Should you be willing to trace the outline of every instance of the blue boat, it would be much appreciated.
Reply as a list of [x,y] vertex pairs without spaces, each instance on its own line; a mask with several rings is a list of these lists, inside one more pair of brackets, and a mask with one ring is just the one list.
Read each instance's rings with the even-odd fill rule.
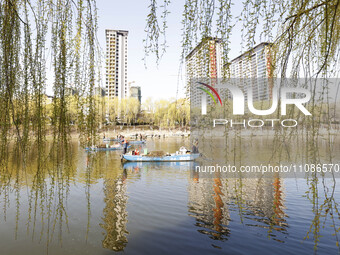
[[[108,151],[123,150],[123,147],[122,146],[119,146],[115,147],[109,147],[105,148],[97,147],[86,147],[85,150],[89,152],[90,151]],[[128,146],[129,149],[132,146]]]
[[122,140],[121,139],[113,138],[103,138],[103,141],[106,142],[121,142]]
[[140,169],[149,169],[147,168],[156,169],[162,169],[167,168],[182,170],[186,170],[194,168],[194,166],[199,163],[197,163],[193,161],[169,161],[149,162],[133,162],[129,161],[128,163],[127,161],[123,163],[123,168],[128,170],[132,170],[137,168]]
[[198,158],[201,155],[198,153],[196,154],[182,154],[176,155],[176,154],[164,156],[157,156],[137,155],[128,155],[126,154],[122,155],[124,159],[128,161],[141,162],[164,162],[183,161],[192,161]]
[[128,141],[128,143],[132,145],[137,145],[144,144],[147,142],[144,140],[140,141],[136,140],[132,141]]
[[[137,140],[131,140],[133,141],[128,141],[129,144],[134,145],[139,145],[146,144],[146,141],[144,140],[141,141]],[[122,143],[123,140],[119,139],[105,138],[104,137],[103,142],[117,142]]]

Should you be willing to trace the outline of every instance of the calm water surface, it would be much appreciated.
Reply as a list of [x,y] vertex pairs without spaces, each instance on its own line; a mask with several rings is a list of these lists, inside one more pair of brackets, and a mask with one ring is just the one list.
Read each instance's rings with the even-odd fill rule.
[[[317,183],[303,179],[284,179],[278,178],[256,179],[233,179],[222,178],[216,175],[211,178],[203,178],[193,172],[196,163],[120,163],[120,152],[107,152],[87,153],[75,144],[68,164],[60,165],[44,162],[43,166],[37,166],[34,160],[24,169],[14,156],[8,168],[2,170],[0,186],[0,244],[1,254],[112,254],[116,253],[137,254],[338,254],[337,233],[340,223],[337,204],[340,200],[339,188],[330,180]],[[189,140],[182,138],[148,140],[148,150],[159,149],[169,152],[175,152],[183,144],[189,146]]]

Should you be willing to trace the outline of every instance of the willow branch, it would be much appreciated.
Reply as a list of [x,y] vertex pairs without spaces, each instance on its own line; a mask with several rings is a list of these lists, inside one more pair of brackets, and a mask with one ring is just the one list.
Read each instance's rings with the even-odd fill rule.
[[[298,17],[304,14],[306,14],[311,11],[325,5],[331,1],[332,0],[327,0],[329,1],[326,1],[322,3],[316,5],[310,8],[299,12],[286,18],[284,22],[285,23],[290,19],[296,17]],[[334,5],[332,6],[330,7],[332,7],[336,6]]]

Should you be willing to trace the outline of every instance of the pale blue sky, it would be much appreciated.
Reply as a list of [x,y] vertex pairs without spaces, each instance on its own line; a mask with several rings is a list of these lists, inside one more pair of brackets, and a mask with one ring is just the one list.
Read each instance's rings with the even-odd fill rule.
[[[143,59],[144,55],[144,50],[143,41],[146,37],[145,28],[147,15],[149,11],[150,0],[97,0],[98,16],[98,37],[99,43],[104,55],[106,47],[105,33],[105,29],[129,30],[128,43],[128,82],[136,81],[133,85],[141,86],[142,90],[142,102],[149,97],[156,99],[180,98],[185,96],[184,92],[185,82],[185,69],[183,66],[181,74],[179,77],[182,31],[182,16],[185,0],[172,0],[169,9],[170,13],[168,16],[167,42],[168,48],[157,67],[155,57],[150,55],[147,59],[147,70],[145,67]],[[237,24],[233,31],[230,48],[229,59],[236,57],[241,54],[241,24]],[[232,9],[232,14],[234,18],[239,15],[242,8],[242,2],[238,2]],[[105,78],[104,59],[102,59],[102,64],[103,68],[102,75],[102,82],[101,86],[104,87]],[[47,88],[47,94],[52,95],[52,85]],[[53,75],[49,67],[47,71],[49,77]],[[160,6],[164,0],[158,0]]]
[[[177,84],[181,50],[180,46],[181,36],[181,18],[183,5],[183,1],[175,0],[171,2],[168,23],[167,41],[169,46],[158,67],[155,62],[155,58],[151,56],[147,58],[147,69],[145,69],[143,58],[144,54],[143,39],[147,36],[144,32],[148,10],[149,0],[127,0],[123,1],[109,0],[97,0],[98,14],[98,39],[103,50],[105,50],[105,29],[117,29],[129,31],[128,42],[128,82],[135,81],[135,85],[141,86],[142,90],[142,98],[143,102],[147,97],[152,97],[156,99],[161,98],[165,98],[176,97]],[[183,89],[185,84],[184,75],[179,83],[179,90],[178,97],[184,97]]]
[[[170,13],[168,17],[167,42],[169,46],[158,67],[153,56],[147,57],[147,69],[145,69],[143,58],[144,54],[143,40],[146,36],[144,31],[146,23],[146,18],[149,11],[148,7],[150,2],[149,0],[126,0],[122,1],[114,0],[97,0],[98,14],[98,38],[102,49],[105,50],[105,29],[129,30],[128,43],[128,82],[135,81],[135,85],[141,86],[142,90],[142,101],[151,96],[155,99],[164,98],[175,98],[178,86],[178,98],[184,97],[185,75],[185,68],[182,69],[182,76],[178,77],[180,63],[182,24],[181,24],[184,5],[184,0],[172,0],[169,9]],[[239,55],[241,51],[241,38],[240,29],[239,27],[234,30],[231,42],[231,51],[229,55],[230,59]],[[234,17],[238,15],[242,6],[233,6],[232,13]],[[157,1],[161,4],[163,0]]]

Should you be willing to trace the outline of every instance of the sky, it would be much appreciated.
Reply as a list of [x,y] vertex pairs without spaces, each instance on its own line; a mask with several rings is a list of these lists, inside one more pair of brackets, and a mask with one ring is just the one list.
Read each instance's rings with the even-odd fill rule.
[[148,10],[149,1],[143,0],[127,0],[123,1],[109,0],[97,0],[98,14],[98,39],[102,50],[105,50],[105,29],[129,30],[128,41],[128,82],[135,82],[131,85],[141,86],[142,94],[142,101],[144,101],[149,97],[156,99],[180,98],[184,97],[185,75],[179,77],[180,59],[181,49],[180,45],[181,37],[181,18],[183,5],[183,1],[173,0],[169,8],[171,13],[169,15],[167,37],[168,47],[158,66],[157,65],[154,56],[149,56],[146,61],[147,65],[146,70],[143,59],[145,54],[144,51],[143,41],[146,37],[146,33],[144,32]]
[[[129,31],[128,40],[128,83],[141,87],[142,97],[142,103],[151,96],[154,100],[161,99],[176,99],[185,97],[185,86],[186,82],[185,71],[185,64],[180,68],[180,63],[182,31],[182,16],[185,0],[172,0],[168,8],[170,12],[167,19],[168,28],[166,33],[168,49],[157,66],[155,56],[151,55],[146,59],[146,67],[143,59],[145,55],[143,41],[146,37],[145,29],[147,16],[149,12],[149,8],[150,0],[97,0],[98,16],[98,31],[97,36],[102,52],[102,56],[105,56],[106,43],[105,32],[106,29],[125,30]],[[242,53],[241,42],[241,24],[236,24],[233,30],[231,37],[229,59],[233,59]],[[242,2],[233,1],[237,3],[231,9],[233,17],[239,15],[242,8]],[[102,59],[102,77],[100,86],[105,88],[105,70],[104,59]],[[47,71],[49,79],[47,80],[53,81],[51,66]],[[53,95],[53,87],[51,83],[47,90],[47,94]],[[157,0],[160,6],[164,0]]]
[[[143,42],[146,37],[145,28],[147,16],[149,12],[148,6],[151,0],[126,0],[122,1],[116,0],[97,0],[98,16],[98,39],[102,50],[106,50],[105,29],[128,30],[128,82],[134,82],[132,85],[141,86],[142,94],[142,101],[144,101],[149,97],[156,99],[182,98],[185,97],[185,70],[184,66],[180,69],[181,42],[182,34],[182,16],[185,0],[172,0],[169,6],[167,37],[167,51],[163,56],[158,66],[157,66],[154,55],[147,58],[147,68],[145,68],[143,57],[145,56]],[[231,39],[229,59],[236,58],[242,51],[241,46],[240,23],[234,29]],[[232,7],[232,13],[234,17],[238,15],[242,7],[242,2],[238,3]],[[160,6],[163,1],[158,0]],[[106,81],[103,76],[102,82]],[[104,87],[104,83],[100,86]]]

